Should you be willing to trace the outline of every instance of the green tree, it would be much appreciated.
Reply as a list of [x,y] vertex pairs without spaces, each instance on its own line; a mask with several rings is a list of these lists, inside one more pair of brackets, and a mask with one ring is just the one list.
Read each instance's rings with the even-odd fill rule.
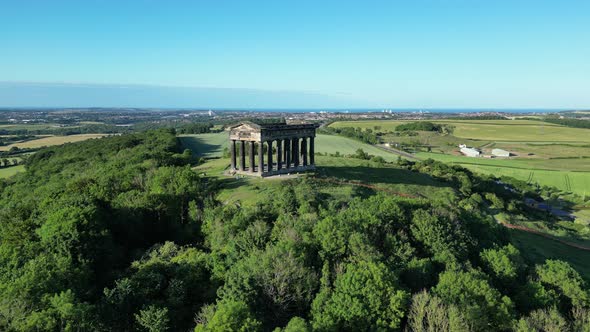
[[520,255],[520,252],[511,244],[510,244],[498,249],[484,249],[480,254],[481,259],[487,272],[497,280],[501,286],[508,287],[514,284],[517,278],[521,275],[525,267],[523,259]]
[[468,246],[471,240],[458,220],[453,220],[444,215],[438,216],[430,211],[420,209],[415,211],[410,229],[413,236],[424,245],[425,249],[438,260],[444,262],[451,262],[455,260],[464,258],[468,250]]
[[389,271],[383,263],[364,262],[347,264],[344,272],[335,279],[333,290],[325,290],[317,296],[312,307],[313,323],[314,329],[325,330],[357,330],[390,329],[400,328],[407,306],[408,294],[399,288],[395,275]]
[[444,304],[442,300],[436,296],[432,295],[426,291],[415,294],[412,298],[412,302],[408,314],[408,319],[407,330],[414,332],[425,332],[454,331],[458,332],[465,331],[470,331],[471,329],[456,306]]
[[311,326],[310,325],[307,321],[302,318],[298,317],[293,317],[289,322],[286,327],[279,331],[285,332],[311,332],[312,330]]
[[262,326],[260,322],[256,320],[245,303],[240,301],[223,301],[218,303],[215,310],[210,317],[205,317],[203,322],[197,324],[194,330],[196,332],[224,332],[228,331],[233,332],[241,332],[260,331]]
[[569,330],[569,325],[567,321],[559,312],[555,307],[548,309],[539,309],[532,312],[526,317],[519,320],[515,328],[516,332],[561,332]]
[[585,283],[580,274],[576,271],[566,262],[558,260],[548,260],[542,265],[536,266],[535,270],[539,280],[542,284],[546,285],[559,292],[564,298],[568,299],[567,304],[569,306],[586,306],[590,303],[588,293],[585,287]]
[[139,314],[135,314],[134,316],[138,324],[142,330],[150,332],[163,332],[169,330],[169,324],[168,309],[164,307],[165,308],[159,308],[153,305],[146,307],[146,309],[140,310]]
[[439,282],[434,289],[434,293],[440,297],[446,303],[455,304],[475,330],[482,331],[486,331],[509,328],[513,317],[512,313],[513,309],[512,301],[490,285],[483,273],[475,271],[462,272],[460,271],[447,271],[439,275]]

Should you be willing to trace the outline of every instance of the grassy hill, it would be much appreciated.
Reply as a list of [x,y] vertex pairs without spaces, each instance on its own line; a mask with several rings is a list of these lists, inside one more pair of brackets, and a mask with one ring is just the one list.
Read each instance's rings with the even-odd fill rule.
[[[395,194],[400,194],[426,198],[442,202],[449,202],[454,195],[454,191],[446,184],[437,181],[426,175],[398,168],[392,165],[375,163],[370,161],[341,157],[316,156],[316,162],[318,170],[313,176],[326,179],[329,188],[326,192],[336,196],[349,197],[354,190],[366,190],[368,187],[358,187],[358,183],[367,184],[375,188],[367,190],[383,191]],[[223,188],[220,194],[220,199],[227,203],[239,201],[243,204],[255,204],[259,197],[265,197],[259,194],[280,188],[282,180],[292,178],[288,176],[273,177],[263,179],[256,177],[231,177],[223,175],[229,166],[229,159],[224,158],[209,160],[194,169],[204,175],[222,180]],[[333,179],[341,179],[345,182],[334,182]],[[302,176],[311,176],[309,173]]]
[[[317,135],[315,142],[315,152],[331,154],[338,152],[343,155],[347,155],[354,154],[357,149],[362,149],[369,154],[382,157],[387,161],[396,161],[398,156],[388,152],[367,144],[351,139],[343,137],[330,135]],[[189,135],[180,135],[181,142],[185,147],[195,152],[199,157],[212,158],[217,158],[222,156],[224,148],[229,147],[229,141],[227,132],[213,133]]]

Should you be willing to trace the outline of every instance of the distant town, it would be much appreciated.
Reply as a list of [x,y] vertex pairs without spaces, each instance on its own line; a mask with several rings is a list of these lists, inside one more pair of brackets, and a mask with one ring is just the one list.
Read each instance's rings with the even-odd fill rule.
[[190,122],[223,121],[232,121],[245,118],[262,119],[282,118],[287,121],[327,122],[331,121],[354,120],[383,119],[414,120],[452,118],[491,118],[516,118],[546,116],[551,115],[558,117],[574,117],[580,119],[590,119],[590,111],[537,112],[517,113],[495,111],[443,112],[413,111],[396,111],[389,109],[378,111],[332,111],[313,110],[296,112],[288,111],[209,110],[197,109],[156,109],[134,108],[88,108],[22,109],[0,108],[0,124],[50,124],[57,127],[66,127],[83,123],[89,124],[96,123],[113,125],[121,127],[132,126],[138,123]]

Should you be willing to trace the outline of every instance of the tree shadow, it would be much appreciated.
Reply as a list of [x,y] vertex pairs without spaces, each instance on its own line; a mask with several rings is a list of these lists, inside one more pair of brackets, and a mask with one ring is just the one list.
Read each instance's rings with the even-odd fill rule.
[[203,157],[210,158],[221,157],[223,154],[223,145],[219,144],[211,144],[206,142],[203,138],[197,137],[182,137],[182,140],[181,140],[183,148],[191,150],[193,154],[198,157]]
[[322,167],[318,167],[318,174],[324,176],[341,178],[353,181],[359,181],[367,183],[402,184],[406,184],[421,185],[439,187],[450,187],[450,185],[442,182],[437,181],[427,174],[418,173],[403,169],[384,167],[350,166],[344,166],[340,167],[332,166],[326,166]]

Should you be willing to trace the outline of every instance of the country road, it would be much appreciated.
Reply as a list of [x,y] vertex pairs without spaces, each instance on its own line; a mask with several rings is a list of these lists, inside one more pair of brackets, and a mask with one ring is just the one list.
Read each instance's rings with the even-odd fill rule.
[[416,160],[421,160],[421,158],[415,156],[415,155],[396,149],[390,147],[386,147],[381,145],[372,145],[374,146],[385,151],[389,152],[405,157],[409,159]]

